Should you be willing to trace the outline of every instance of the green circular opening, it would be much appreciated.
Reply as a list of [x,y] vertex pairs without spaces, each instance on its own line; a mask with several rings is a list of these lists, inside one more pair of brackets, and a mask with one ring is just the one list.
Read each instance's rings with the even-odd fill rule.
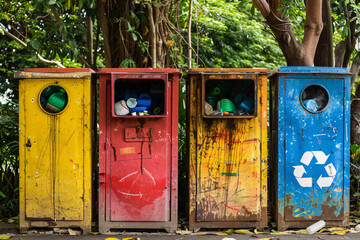
[[50,85],[43,90],[40,95],[40,102],[41,106],[45,112],[50,113],[58,113],[62,111],[66,106],[68,102],[68,97],[67,93],[65,89],[57,85]]

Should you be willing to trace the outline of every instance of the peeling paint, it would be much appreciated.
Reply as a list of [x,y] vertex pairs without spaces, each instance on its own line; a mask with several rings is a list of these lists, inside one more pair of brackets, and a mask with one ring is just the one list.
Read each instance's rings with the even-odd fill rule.
[[[245,226],[260,227],[266,227],[267,188],[266,183],[267,179],[266,162],[266,100],[266,74],[245,74],[246,69],[233,69],[235,73],[228,74],[226,70],[212,69],[212,72],[207,72],[200,69],[191,71],[187,84],[188,128],[189,140],[188,150],[190,167],[189,171],[190,183],[189,187],[190,199],[190,207],[189,226],[190,230],[197,230],[201,227],[206,228],[217,228]],[[202,111],[204,93],[202,92],[207,79],[218,80],[240,80],[249,78],[256,79],[256,113],[262,113],[250,118],[220,117],[205,118],[201,115]],[[261,96],[263,100],[259,105]]]

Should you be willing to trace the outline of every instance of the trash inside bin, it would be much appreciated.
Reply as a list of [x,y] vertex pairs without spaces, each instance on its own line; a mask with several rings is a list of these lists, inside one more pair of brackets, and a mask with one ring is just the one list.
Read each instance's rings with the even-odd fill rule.
[[244,79],[240,80],[207,80],[205,88],[205,99],[206,103],[210,105],[213,111],[206,111],[206,115],[213,116],[246,116],[254,114],[255,94],[255,86],[253,81],[249,79]]
[[[143,80],[141,81],[134,79],[129,80],[125,79],[119,79],[114,81],[114,97],[115,101],[114,106],[114,112],[115,110],[115,104],[122,100],[125,100],[127,109],[129,107],[129,111],[126,115],[126,111],[121,112],[122,115],[119,115],[119,112],[114,114],[120,116],[127,116],[125,115],[134,116],[163,115],[165,102],[164,82],[157,79],[151,80]],[[145,114],[144,111],[148,111]]]
[[42,108],[46,111],[50,113],[58,113],[62,111],[65,107],[67,105],[68,97],[66,91],[61,87],[57,85],[51,85],[47,87],[41,92],[40,99],[40,101]]

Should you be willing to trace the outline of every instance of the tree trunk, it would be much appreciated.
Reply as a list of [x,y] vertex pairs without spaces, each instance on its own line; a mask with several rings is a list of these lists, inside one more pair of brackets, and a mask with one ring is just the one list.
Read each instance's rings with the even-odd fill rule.
[[280,0],[270,1],[270,5],[264,0],[253,0],[254,5],[256,6],[267,21],[275,36],[284,55],[288,65],[293,66],[313,66],[316,47],[323,27],[322,20],[322,0],[305,0],[306,6],[306,18],[305,23],[304,36],[301,44],[297,43],[290,21],[287,16],[281,17],[281,11],[277,10],[280,5]]
[[[360,85],[358,81],[356,88],[355,95],[353,98],[351,105],[351,129],[350,140],[351,144],[355,144],[360,145]],[[353,86],[355,82],[355,80],[359,73],[360,63],[360,54],[357,54],[353,61],[350,71],[352,73],[351,82],[351,86]]]
[[346,43],[345,41],[341,41],[336,45],[335,50],[335,67],[342,67],[343,63],[343,57],[346,47]]
[[326,0],[322,0],[323,7],[322,8],[323,29],[320,36],[319,42],[317,46],[314,62],[315,67],[316,66],[324,66],[333,67],[334,65],[333,42],[333,29],[331,15],[331,10],[330,1]]
[[88,31],[87,32],[87,49],[88,47],[87,61],[92,69],[93,68],[94,68],[93,48],[93,22],[91,16],[87,16],[86,19],[86,23]]
[[149,3],[141,4],[131,0],[98,0],[97,4],[99,24],[103,33],[103,42],[104,44],[106,67],[121,67],[126,62],[139,68],[152,66],[154,69],[158,66],[166,66],[169,62],[168,54],[170,50],[167,44],[169,34],[168,23],[170,16],[168,16],[169,7],[170,1],[162,1],[162,6],[156,7]]
[[98,24],[99,24],[102,31],[103,42],[104,46],[105,58],[105,63],[106,67],[112,67],[111,56],[111,52],[110,45],[107,19],[105,13],[105,4],[102,0],[98,0],[97,2],[98,18]]

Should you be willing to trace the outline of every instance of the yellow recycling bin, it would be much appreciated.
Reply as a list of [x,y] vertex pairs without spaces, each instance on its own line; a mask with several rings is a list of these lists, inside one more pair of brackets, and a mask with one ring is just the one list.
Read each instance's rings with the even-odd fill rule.
[[24,233],[30,228],[39,228],[70,227],[81,228],[84,234],[89,233],[91,229],[92,169],[94,125],[93,117],[94,113],[93,85],[91,79],[92,69],[27,69],[15,73],[15,78],[19,78],[19,153],[20,161],[19,165],[20,187],[20,232]]

